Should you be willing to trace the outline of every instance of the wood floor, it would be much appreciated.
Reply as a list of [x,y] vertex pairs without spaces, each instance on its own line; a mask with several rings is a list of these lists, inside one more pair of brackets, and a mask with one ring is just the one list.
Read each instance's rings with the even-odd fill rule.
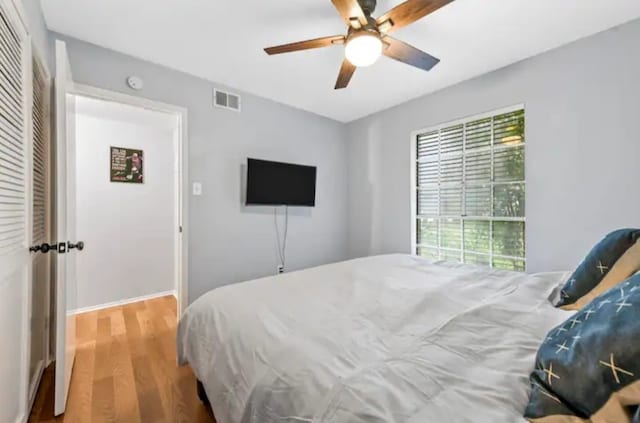
[[171,296],[78,315],[77,320],[77,349],[66,414],[57,418],[53,418],[53,368],[47,369],[37,395],[29,422],[101,423],[106,422],[146,423],[165,422],[169,423],[182,422],[198,423],[215,421],[209,411],[198,401],[195,377],[189,367],[176,367],[176,299]]

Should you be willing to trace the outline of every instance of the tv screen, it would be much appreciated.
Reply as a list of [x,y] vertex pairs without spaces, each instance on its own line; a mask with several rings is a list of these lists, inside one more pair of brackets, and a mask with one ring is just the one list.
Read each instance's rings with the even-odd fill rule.
[[316,167],[254,159],[248,157],[247,172],[246,205],[271,205],[308,206],[315,207],[316,171]]

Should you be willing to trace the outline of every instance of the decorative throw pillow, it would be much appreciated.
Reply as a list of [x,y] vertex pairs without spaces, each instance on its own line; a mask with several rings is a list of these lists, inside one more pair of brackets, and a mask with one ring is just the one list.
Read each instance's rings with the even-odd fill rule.
[[538,352],[535,369],[530,377],[532,390],[524,416],[531,422],[607,422],[634,423],[640,419],[640,341],[640,273],[630,278],[599,297],[582,310],[550,332]]
[[631,276],[640,269],[640,229],[620,229],[609,234],[595,246],[565,284],[560,292],[560,299],[556,306],[568,309],[578,310],[598,296]]

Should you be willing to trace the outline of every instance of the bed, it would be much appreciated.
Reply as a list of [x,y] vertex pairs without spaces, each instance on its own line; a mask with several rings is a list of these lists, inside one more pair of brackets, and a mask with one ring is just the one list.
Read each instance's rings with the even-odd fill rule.
[[218,423],[270,423],[281,422],[348,423],[395,422],[522,422],[529,391],[528,377],[534,365],[536,352],[548,331],[574,313],[554,308],[547,299],[567,275],[560,273],[524,274],[473,266],[433,262],[407,255],[386,255],[348,261],[219,288],[204,295],[187,308],[179,325],[177,337],[179,364],[190,364],[207,394]]

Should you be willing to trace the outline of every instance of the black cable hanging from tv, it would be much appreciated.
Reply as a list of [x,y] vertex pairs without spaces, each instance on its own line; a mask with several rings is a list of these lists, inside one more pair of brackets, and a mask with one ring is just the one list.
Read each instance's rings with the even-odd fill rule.
[[278,223],[278,208],[274,206],[274,221],[275,225],[277,242],[279,259],[280,259],[281,270],[283,271],[286,267],[286,247],[288,231],[288,207],[289,206],[285,205],[285,222],[284,233],[282,243],[280,237],[280,231]]

